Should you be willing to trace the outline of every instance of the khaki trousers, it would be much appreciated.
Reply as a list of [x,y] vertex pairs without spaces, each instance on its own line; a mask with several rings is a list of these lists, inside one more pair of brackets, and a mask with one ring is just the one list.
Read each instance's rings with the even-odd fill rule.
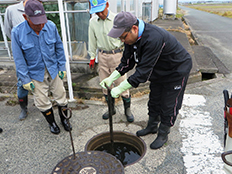
[[[108,54],[99,52],[98,55],[98,70],[100,81],[100,82],[104,79],[110,76],[110,75],[116,68],[120,63],[121,61],[122,56],[122,52],[120,53],[112,54]],[[114,82],[111,87],[111,88],[117,86],[123,81],[127,79],[127,75],[126,74],[114,81]],[[120,95],[126,98],[128,98],[130,96],[129,91],[130,90],[126,90]],[[107,90],[105,89],[103,89],[103,94],[106,95],[107,95]]]
[[49,90],[52,94],[54,99],[57,103],[59,106],[63,106],[67,105],[66,93],[65,89],[63,85],[63,81],[60,79],[58,75],[57,75],[55,79],[53,81],[52,79],[46,68],[45,72],[44,79],[43,83],[35,80],[32,80],[35,86],[34,92],[33,93],[34,97],[34,101],[37,108],[42,112],[43,112],[51,108],[52,106],[52,104],[48,95],[49,94]]

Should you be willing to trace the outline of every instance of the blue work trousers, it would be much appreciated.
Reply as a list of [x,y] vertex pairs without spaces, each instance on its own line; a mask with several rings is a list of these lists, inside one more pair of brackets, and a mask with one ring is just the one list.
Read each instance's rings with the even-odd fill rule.
[[23,84],[21,80],[18,78],[16,79],[18,80],[17,87],[17,94],[19,99],[26,97],[28,94],[28,90],[27,90],[23,88]]

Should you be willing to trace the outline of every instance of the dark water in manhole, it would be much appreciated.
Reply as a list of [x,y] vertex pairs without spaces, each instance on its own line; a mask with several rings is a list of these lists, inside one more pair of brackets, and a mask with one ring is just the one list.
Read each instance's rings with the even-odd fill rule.
[[[114,142],[114,147],[115,155],[114,155],[117,159],[121,161],[121,162],[124,166],[132,163],[139,159],[141,155],[136,148],[130,145],[124,143],[120,143]],[[101,146],[94,150],[101,151],[108,153],[111,153],[111,143],[109,143]]]

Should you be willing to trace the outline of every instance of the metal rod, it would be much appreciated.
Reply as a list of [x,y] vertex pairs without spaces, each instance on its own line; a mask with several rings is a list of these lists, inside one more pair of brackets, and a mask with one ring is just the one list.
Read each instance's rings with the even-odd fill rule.
[[114,155],[115,155],[114,145],[113,130],[112,116],[113,110],[113,105],[111,93],[111,89],[106,85],[107,89],[108,101],[108,107],[109,117],[110,133],[111,150],[111,154]]
[[[73,152],[73,158],[75,159],[76,158],[75,154],[75,150],[73,141],[72,134],[71,132],[69,119],[72,117],[72,110],[70,108],[62,107],[61,110],[62,114],[66,119],[69,126],[69,132],[71,143],[72,148]],[[66,111],[67,111],[67,115],[63,112]],[[68,117],[68,110],[70,113]]]

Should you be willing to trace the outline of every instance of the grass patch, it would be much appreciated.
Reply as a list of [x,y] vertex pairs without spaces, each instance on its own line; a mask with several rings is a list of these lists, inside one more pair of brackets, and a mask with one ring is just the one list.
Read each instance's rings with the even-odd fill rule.
[[198,10],[203,11],[214,14],[225,17],[232,18],[232,3],[224,3],[222,4],[198,4],[188,5],[185,7],[192,8]]
[[[175,17],[181,19],[184,15],[184,11],[180,8],[178,7],[177,11],[176,9],[176,13]],[[163,8],[159,8],[159,13],[158,17],[161,18],[163,17]]]
[[[165,30],[169,31],[173,31],[185,33],[187,35],[190,45],[196,45],[196,44],[193,38],[192,39],[192,34],[190,29],[188,25],[184,22],[183,23],[184,28],[178,27],[180,28],[175,29],[169,28]],[[182,20],[184,15],[185,15],[185,11],[178,7],[178,9],[176,11],[176,15],[175,17]],[[158,18],[162,19],[163,15],[163,8],[160,8],[159,10],[159,14]]]

